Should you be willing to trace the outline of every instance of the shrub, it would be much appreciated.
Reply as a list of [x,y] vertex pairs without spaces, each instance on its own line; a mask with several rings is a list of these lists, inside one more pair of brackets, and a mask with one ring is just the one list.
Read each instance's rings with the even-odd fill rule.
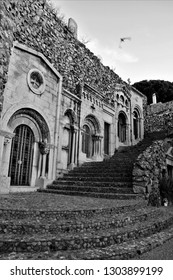
[[154,206],[158,207],[161,206],[161,200],[160,193],[158,187],[153,187],[151,190],[150,195],[149,193],[148,204],[150,206]]

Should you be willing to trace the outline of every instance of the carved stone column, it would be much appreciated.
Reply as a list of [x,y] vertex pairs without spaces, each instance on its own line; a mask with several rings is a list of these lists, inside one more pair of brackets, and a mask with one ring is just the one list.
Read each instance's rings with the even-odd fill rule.
[[6,131],[0,130],[0,193],[5,194],[9,193],[10,189],[10,177],[8,177],[8,171],[10,158],[11,148],[12,138],[13,138],[15,134]]
[[41,177],[44,178],[45,178],[46,168],[46,162],[47,154],[43,154],[42,157],[42,168]]
[[49,165],[48,172],[48,178],[50,181],[53,177],[53,157],[54,145],[50,145],[49,160],[49,162],[48,167]]
[[[48,141],[42,141],[44,142],[39,142],[39,146],[40,154],[38,170],[38,177],[36,181],[36,186],[42,188],[46,188],[46,185],[52,181],[46,177],[46,165],[47,157],[50,151],[50,145],[46,142]],[[50,174],[49,167],[50,166],[48,162],[48,173],[47,177],[49,177]]]
[[4,147],[2,160],[2,164],[1,169],[2,167],[1,173],[3,176],[7,176],[8,178],[8,173],[9,165],[10,157],[11,149],[12,139],[10,138],[6,138],[5,136],[4,141]]
[[94,135],[92,136],[94,149],[93,154],[93,158],[95,159],[99,159],[101,156],[101,138],[103,138],[99,135]]

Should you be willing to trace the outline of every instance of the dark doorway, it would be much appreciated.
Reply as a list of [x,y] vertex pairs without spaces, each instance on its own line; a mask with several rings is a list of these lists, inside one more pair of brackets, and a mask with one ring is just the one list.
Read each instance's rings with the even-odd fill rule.
[[109,155],[109,140],[110,128],[110,124],[109,124],[105,122],[104,125],[104,153],[107,155]]
[[90,127],[89,129],[88,125],[84,125],[83,128],[84,132],[83,130],[82,141],[82,152],[85,153],[87,158],[90,158],[92,155],[92,151],[93,153],[92,148],[93,150],[92,143],[92,137]]
[[137,139],[138,139],[139,135],[139,120],[137,112],[135,111],[133,114],[133,120],[134,134],[134,138]]
[[119,114],[118,125],[118,133],[119,141],[122,143],[126,142],[126,118],[124,114],[122,113]]

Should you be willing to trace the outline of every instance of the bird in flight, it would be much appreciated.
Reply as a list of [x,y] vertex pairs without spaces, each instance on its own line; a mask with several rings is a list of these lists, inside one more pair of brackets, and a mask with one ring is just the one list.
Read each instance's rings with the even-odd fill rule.
[[122,46],[121,46],[124,41],[125,43],[125,40],[131,40],[131,37],[122,37],[124,38],[120,38],[120,41],[119,48],[122,48]]

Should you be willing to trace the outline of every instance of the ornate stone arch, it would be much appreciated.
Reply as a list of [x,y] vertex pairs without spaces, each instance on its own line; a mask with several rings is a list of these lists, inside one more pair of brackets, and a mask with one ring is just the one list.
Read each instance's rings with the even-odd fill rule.
[[91,128],[92,126],[92,131],[94,135],[102,133],[101,132],[101,127],[99,121],[93,114],[90,114],[85,117],[83,125],[88,124]]
[[135,105],[133,109],[133,113],[135,110],[138,114],[141,119],[142,117],[142,110],[140,106],[139,105]]
[[122,110],[121,109],[118,113],[118,118],[120,114],[121,116],[121,114],[125,116],[123,117],[127,120],[125,121],[128,122],[128,118],[126,113]]
[[67,116],[70,120],[70,122],[73,126],[76,122],[77,124],[77,119],[76,114],[73,109],[70,108],[66,110],[64,114],[64,116]]
[[97,118],[92,114],[90,114],[86,116],[83,122],[82,131],[82,152],[85,153],[87,158],[91,158],[96,159],[100,157],[101,153],[101,139],[102,137],[100,135],[101,131],[101,127],[99,122]]
[[[46,124],[48,128],[51,127],[51,122],[49,118],[45,113],[43,118],[42,113],[42,109],[37,103],[37,106],[33,106],[35,105],[29,102],[23,102],[19,104],[15,104],[12,106],[3,114],[2,119],[2,128],[4,131],[8,131],[10,129],[10,133],[11,131],[10,127],[9,129],[8,123],[9,123],[11,118],[15,115],[16,115],[16,112],[20,112],[20,110],[24,109],[28,109],[31,111],[36,112],[36,114],[41,116],[42,119]],[[50,141],[49,141],[52,145],[54,142],[54,135],[52,131],[50,129]]]
[[[51,147],[50,142],[50,131],[47,123],[44,118],[40,113],[33,109],[24,107],[17,110],[12,114],[6,125],[8,130],[15,135],[12,140],[11,138],[10,144],[5,147],[3,151],[4,157],[7,160],[3,163],[4,173],[5,174],[12,178],[11,179],[12,186],[17,184],[25,186],[33,186],[37,185],[41,177],[46,179],[51,176],[52,164],[50,157],[52,157],[52,150],[50,155],[50,151]],[[26,179],[24,184],[22,178]],[[19,182],[18,180],[14,178],[20,178]],[[21,142],[21,146],[17,144]]]
[[39,139],[39,141],[44,141],[46,138],[49,143],[50,141],[50,134],[48,126],[45,120],[42,115],[35,110],[34,109],[26,108],[22,108],[18,110],[11,116],[11,117],[8,123],[8,127],[12,129],[13,128],[22,123],[25,123],[32,127],[33,130]]

